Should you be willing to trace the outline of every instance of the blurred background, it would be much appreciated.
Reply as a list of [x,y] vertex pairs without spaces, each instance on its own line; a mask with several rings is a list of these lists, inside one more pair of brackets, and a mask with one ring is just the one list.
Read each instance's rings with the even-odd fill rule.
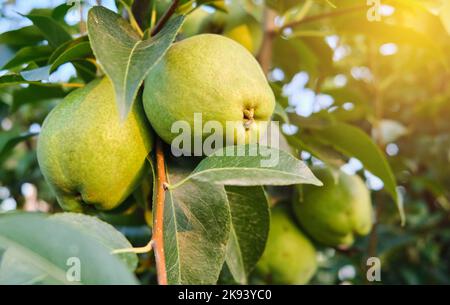
[[[303,143],[293,145],[301,158],[310,164],[332,163],[348,173],[362,175],[371,191],[376,214],[374,232],[346,250],[329,248],[317,244],[319,268],[311,283],[324,284],[365,284],[365,256],[376,256],[382,259],[382,284],[450,284],[450,1],[446,0],[381,0],[381,7],[371,15],[366,0],[267,1],[269,16],[262,1],[240,1],[236,0],[199,8],[188,17],[181,33],[185,37],[204,32],[220,33],[239,41],[261,60],[277,97],[278,102],[291,118],[295,116],[301,119],[282,125],[286,137],[299,136]],[[48,83],[59,85],[45,87],[32,85],[0,86],[0,213],[15,210],[55,212],[60,210],[39,170],[36,157],[36,136],[46,115],[73,88],[64,85],[80,80],[72,63],[65,63],[51,74]],[[383,181],[365,169],[359,159],[346,157],[307,133],[309,127],[329,119],[351,123],[366,131],[384,152],[396,178],[407,220],[402,228],[396,206],[383,189]],[[34,13],[49,14],[66,1],[48,0],[0,0],[0,68],[0,77],[9,70],[4,68],[16,54],[32,43],[33,35],[15,34],[11,31],[33,24],[20,14]],[[150,235],[143,209],[134,209],[101,216],[117,227],[136,245],[144,245]],[[76,37],[86,32],[85,24],[88,8],[99,3],[117,12],[121,10],[119,2],[112,0],[88,1],[65,12],[57,20]],[[20,65],[40,64],[48,59],[48,54],[42,54],[42,58],[32,57]],[[139,275],[143,283],[154,282],[154,273],[151,269]],[[157,0],[157,7],[163,8],[170,2]],[[228,14],[221,12],[222,7],[228,7]],[[229,279],[224,274],[222,282],[228,283]],[[36,45],[46,44],[36,40]]]

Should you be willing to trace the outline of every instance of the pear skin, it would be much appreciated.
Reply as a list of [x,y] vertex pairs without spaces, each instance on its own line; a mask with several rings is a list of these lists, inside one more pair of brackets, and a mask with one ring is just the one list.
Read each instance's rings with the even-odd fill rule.
[[316,251],[313,245],[308,239],[297,227],[289,217],[283,208],[277,207],[272,209],[271,214],[271,224],[268,238],[265,250],[260,260],[257,265],[257,272],[271,283],[276,284],[307,284],[315,273],[317,268]]
[[79,212],[89,207],[94,207],[101,210],[110,210],[118,206],[136,187],[145,169],[146,156],[151,151],[153,140],[150,127],[147,122],[141,106],[136,100],[130,113],[124,121],[120,119],[112,85],[107,77],[100,80],[96,80],[83,87],[71,93],[59,104],[54,108],[44,121],[38,142],[37,153],[40,168],[46,180],[54,192],[60,205],[66,210]]
[[[227,121],[236,123],[236,133],[226,139],[230,143],[248,143],[250,139],[256,139],[266,128],[274,109],[275,103],[275,97],[258,63],[254,58],[244,47],[232,40],[221,35],[209,34],[202,34],[183,40],[172,45],[166,54],[150,72],[145,81],[143,97],[145,113],[157,133],[166,143],[171,144],[178,134],[171,131],[174,123],[183,121],[188,123],[194,137],[194,114],[201,114],[203,125],[209,121],[214,121],[220,124],[225,133]],[[207,133],[201,135],[203,138]]]
[[294,209],[298,220],[307,233],[317,241],[329,246],[346,248],[353,244],[356,235],[364,236],[368,234],[372,227],[372,217],[373,213],[370,195],[369,191],[360,177],[356,175],[348,175],[341,171],[335,171],[326,168],[316,167],[312,172],[325,184],[321,187],[303,185],[300,200],[294,203]]

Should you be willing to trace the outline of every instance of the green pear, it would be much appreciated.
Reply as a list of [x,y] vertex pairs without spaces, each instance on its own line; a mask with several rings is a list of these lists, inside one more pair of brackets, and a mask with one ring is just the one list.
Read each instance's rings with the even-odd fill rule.
[[265,250],[256,267],[259,274],[275,284],[307,284],[315,273],[317,268],[316,251],[313,245],[304,234],[300,231],[287,214],[283,208],[276,207],[272,209],[269,235]]
[[263,31],[260,23],[252,16],[247,13],[239,18],[233,19],[228,22],[224,29],[223,35],[234,40],[242,45],[253,54],[257,55],[259,51],[263,41]]
[[303,185],[300,194],[300,200],[294,203],[294,209],[298,220],[306,231],[316,240],[326,245],[332,246],[347,247],[354,243],[355,235],[365,236],[370,232],[372,225],[372,205],[369,191],[360,177],[356,175],[349,175],[341,171],[336,171],[322,167],[316,167],[312,169],[316,177],[323,182],[323,186],[319,187],[307,185]]
[[[238,1],[234,1],[226,5],[227,12],[219,11],[218,10],[208,16],[203,16],[203,22],[202,22],[198,32],[220,34],[234,40],[242,45],[254,55],[257,55],[262,44],[264,35],[262,25],[255,17],[247,12],[243,6],[245,4]],[[255,6],[255,9],[262,9],[262,6]]]
[[[223,131],[223,142],[230,143],[247,143],[257,138],[265,129],[274,109],[275,101],[274,95],[258,63],[254,58],[244,47],[230,39],[220,35],[210,34],[202,34],[183,40],[172,45],[166,54],[152,70],[145,80],[143,99],[145,112],[154,129],[163,140],[170,144],[178,134],[171,131],[173,124],[182,121],[187,122],[194,132],[194,113],[201,114],[203,125],[207,122],[212,121],[219,123]],[[226,131],[227,122],[234,122],[234,133]],[[208,134],[200,130],[198,137],[204,137]]]
[[200,7],[188,15],[187,15],[182,27],[181,30],[183,37],[190,37],[200,33],[201,32],[203,23],[211,14],[206,11]]
[[54,192],[60,205],[66,210],[79,211],[92,206],[102,210],[110,210],[118,206],[135,189],[145,169],[146,156],[151,151],[153,139],[141,105],[136,102],[128,116],[125,120],[121,121],[116,104],[112,84],[107,77],[100,80],[96,80],[70,94],[52,110],[45,120],[39,137],[37,151],[38,160],[42,173]]

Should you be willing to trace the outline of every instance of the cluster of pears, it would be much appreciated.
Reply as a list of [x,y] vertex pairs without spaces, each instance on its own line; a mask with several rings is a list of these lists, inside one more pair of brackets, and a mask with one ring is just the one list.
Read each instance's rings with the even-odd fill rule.
[[[42,173],[54,192],[60,205],[66,210],[79,211],[92,207],[102,210],[113,210],[128,197],[138,185],[146,168],[146,158],[153,146],[153,130],[170,145],[174,137],[171,131],[172,124],[179,120],[190,122],[192,131],[194,113],[203,113],[203,120],[213,120],[219,122],[225,128],[226,121],[243,122],[239,134],[246,140],[248,133],[258,132],[262,122],[270,120],[275,104],[274,95],[257,61],[244,47],[230,39],[219,35],[205,34],[196,36],[174,43],[165,55],[147,77],[142,100],[136,100],[131,111],[125,120],[121,120],[119,115],[112,84],[107,77],[97,80],[71,93],[58,105],[54,108],[45,120],[39,137],[37,150],[38,160]],[[245,114],[251,110],[252,117],[250,121]]]
[[[323,167],[315,167],[311,170],[323,183],[322,187],[307,185],[302,185],[299,197],[293,204],[294,217],[309,237],[324,245],[334,247],[348,247],[352,245],[356,235],[364,236],[370,232],[372,225],[372,207],[369,191],[360,177],[356,175],[348,175],[343,172]],[[314,246],[308,238],[295,223],[286,210],[278,206],[272,209],[271,226],[269,236],[264,253],[257,266],[257,273],[273,283],[282,284],[305,284],[311,279],[317,269],[316,252]]]

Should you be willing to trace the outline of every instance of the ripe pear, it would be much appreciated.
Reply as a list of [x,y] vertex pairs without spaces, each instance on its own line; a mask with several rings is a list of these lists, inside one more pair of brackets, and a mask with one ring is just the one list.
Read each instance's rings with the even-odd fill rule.
[[306,231],[316,240],[326,245],[345,248],[353,244],[356,235],[364,236],[370,232],[372,225],[372,216],[373,212],[370,195],[369,191],[360,177],[356,175],[349,175],[341,171],[336,171],[322,167],[314,167],[313,172],[323,183],[322,187],[303,185],[300,194],[300,200],[294,203],[294,209],[298,220]]
[[183,37],[190,37],[200,33],[201,32],[203,23],[211,14],[209,13],[201,7],[200,7],[188,15],[187,15],[182,27],[181,30]]
[[300,231],[287,214],[283,208],[277,207],[272,209],[269,235],[265,250],[256,267],[259,274],[275,284],[304,284],[308,283],[317,270],[316,251],[314,247],[307,237]]
[[120,119],[112,85],[108,77],[101,80],[96,80],[70,94],[52,110],[45,120],[39,137],[37,151],[38,160],[42,173],[54,192],[60,205],[66,210],[75,211],[81,211],[88,207],[94,207],[101,210],[110,210],[118,206],[135,189],[145,169],[146,156],[152,148],[153,139],[141,105],[136,102],[125,120]]
[[[226,122],[235,122],[235,133],[227,138],[225,133],[222,138],[230,143],[247,143],[252,139],[256,139],[265,129],[274,109],[275,103],[274,95],[258,63],[254,58],[244,47],[230,39],[219,35],[211,34],[202,34],[183,40],[172,45],[166,54],[152,70],[145,80],[143,99],[145,112],[154,129],[163,140],[170,144],[178,134],[171,131],[172,124],[181,121],[186,121],[194,132],[194,113],[201,113],[203,125],[209,121],[217,121],[226,132]],[[203,139],[207,134],[200,131]]]
[[259,51],[263,41],[263,31],[260,23],[252,16],[248,14],[245,14],[230,20],[227,24],[224,29],[223,35],[234,40],[242,45],[253,54],[257,55]]
[[[245,4],[238,1],[233,1],[226,5],[227,12],[220,11],[216,11],[208,16],[203,16],[203,21],[198,32],[220,34],[232,39],[244,46],[249,51],[254,55],[257,55],[262,44],[264,35],[262,25],[255,17],[247,12],[243,6]],[[262,6],[256,6],[255,9],[262,9]]]

